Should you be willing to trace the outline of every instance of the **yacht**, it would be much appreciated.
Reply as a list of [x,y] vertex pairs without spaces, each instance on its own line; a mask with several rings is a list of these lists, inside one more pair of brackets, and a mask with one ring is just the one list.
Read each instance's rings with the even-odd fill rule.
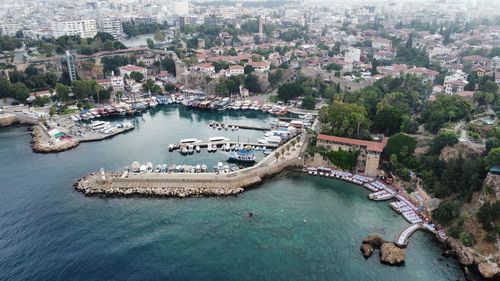
[[187,150],[188,148],[188,152],[189,154],[193,154],[194,150],[194,146],[191,144],[189,144]]
[[197,153],[200,153],[201,150],[200,146],[196,146],[195,149]]
[[147,172],[149,173],[153,172],[153,164],[150,162],[149,162],[146,164],[147,168]]
[[155,173],[160,173],[161,171],[161,164],[157,164],[159,165],[156,165],[155,169]]

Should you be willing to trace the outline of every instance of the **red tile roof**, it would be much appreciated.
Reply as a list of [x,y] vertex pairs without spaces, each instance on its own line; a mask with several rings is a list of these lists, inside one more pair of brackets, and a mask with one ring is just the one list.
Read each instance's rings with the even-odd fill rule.
[[355,145],[359,146],[366,147],[366,149],[371,151],[382,152],[384,148],[387,143],[387,138],[384,137],[383,141],[381,142],[368,141],[364,140],[353,139],[341,137],[326,135],[322,134],[318,134],[317,140],[331,141],[347,145]]

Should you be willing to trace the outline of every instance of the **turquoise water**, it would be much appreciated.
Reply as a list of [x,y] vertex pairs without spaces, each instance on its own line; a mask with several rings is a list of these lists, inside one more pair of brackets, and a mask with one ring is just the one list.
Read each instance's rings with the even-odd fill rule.
[[[324,178],[316,178],[294,173],[282,174],[235,197],[216,198],[164,199],[130,198],[126,199],[86,197],[71,188],[74,180],[101,167],[113,170],[128,165],[133,161],[145,161],[175,163],[205,163],[225,160],[224,154],[203,153],[185,157],[176,152],[168,153],[167,144],[185,137],[203,138],[225,134],[232,138],[236,136],[251,138],[258,137],[263,133],[252,131],[226,132],[212,130],[205,123],[212,121],[222,121],[223,115],[207,112],[188,111],[181,108],[165,108],[136,120],[137,129],[101,142],[83,144],[73,150],[57,154],[33,154],[30,148],[30,136],[24,127],[0,128],[0,158],[2,162],[0,173],[0,280],[450,280],[463,279],[463,274],[453,259],[440,259],[440,253],[431,235],[419,232],[414,234],[406,251],[407,261],[403,267],[392,267],[381,265],[377,255],[365,261],[359,250],[360,241],[369,234],[379,234],[389,239],[409,224],[392,212],[386,203],[377,203],[366,200],[368,192],[357,186]],[[258,124],[271,121],[269,116],[258,113],[234,113],[228,119]],[[244,217],[248,211],[256,215],[250,220]]]

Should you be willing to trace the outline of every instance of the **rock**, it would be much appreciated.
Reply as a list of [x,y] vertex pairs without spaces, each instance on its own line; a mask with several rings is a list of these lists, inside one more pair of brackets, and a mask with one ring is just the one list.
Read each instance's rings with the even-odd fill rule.
[[497,280],[500,279],[500,268],[497,264],[489,262],[485,262],[483,263],[479,263],[478,265],[478,269],[481,274],[483,277]]
[[405,262],[405,254],[404,250],[398,247],[393,243],[383,243],[380,249],[380,256],[381,262],[386,263],[392,265],[399,265]]
[[374,249],[372,245],[368,244],[362,244],[360,248],[364,257],[366,258],[370,257],[373,253],[375,249]]
[[374,249],[380,249],[381,245],[388,242],[384,240],[384,239],[376,235],[370,235],[362,241],[362,244],[367,244],[371,245]]

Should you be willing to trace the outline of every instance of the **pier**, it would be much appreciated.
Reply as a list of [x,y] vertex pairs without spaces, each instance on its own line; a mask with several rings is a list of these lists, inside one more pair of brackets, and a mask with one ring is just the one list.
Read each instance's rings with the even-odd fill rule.
[[[221,129],[233,130],[233,126],[235,128],[242,129],[253,130],[264,131],[268,131],[272,129],[269,127],[253,125],[237,124],[229,124],[214,122],[215,123],[210,123],[209,126],[215,129]],[[227,127],[227,128],[225,127],[226,125]]]
[[133,126],[127,127],[123,127],[121,128],[115,127],[109,132],[111,133],[106,134],[99,132],[86,132],[84,136],[78,137],[74,137],[80,142],[89,142],[102,140],[113,137],[114,136],[134,129],[136,127],[132,125]]
[[254,166],[226,173],[147,173],[101,172],[91,174],[82,178],[75,183],[75,189],[88,196],[95,195],[118,196],[175,197],[206,196],[221,196],[234,195],[244,191],[244,189],[259,183],[265,179],[291,167],[301,167],[303,163],[302,156],[304,152],[304,143],[307,138],[302,135],[297,136],[301,139],[288,153],[280,153],[278,159],[275,155],[279,149],[272,152]]

